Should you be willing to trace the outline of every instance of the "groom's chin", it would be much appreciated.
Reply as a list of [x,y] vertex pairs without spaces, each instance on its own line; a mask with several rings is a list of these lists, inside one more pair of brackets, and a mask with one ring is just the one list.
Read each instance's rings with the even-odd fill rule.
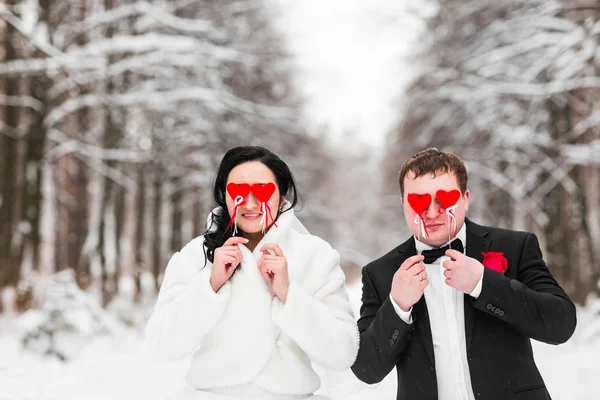
[[433,247],[439,247],[443,245],[449,241],[448,234],[448,233],[444,231],[445,232],[439,231],[441,232],[429,232],[429,236],[426,238],[422,237],[421,242]]
[[440,247],[445,244],[448,240],[431,240],[423,239],[420,241],[434,248]]

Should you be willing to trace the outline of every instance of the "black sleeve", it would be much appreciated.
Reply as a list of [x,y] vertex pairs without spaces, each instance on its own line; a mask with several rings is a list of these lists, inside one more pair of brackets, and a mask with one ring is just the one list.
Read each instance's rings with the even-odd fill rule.
[[520,258],[517,266],[518,270],[518,280],[509,278],[501,274],[486,268],[484,272],[483,283],[481,294],[474,302],[475,307],[504,321],[523,334],[533,339],[552,344],[558,344],[566,342],[574,332],[576,325],[576,311],[575,306],[553,277],[544,262],[537,238],[534,234],[530,233],[525,238]]
[[400,358],[410,338],[414,324],[406,324],[397,314],[392,304],[388,293],[383,293],[385,300],[381,301],[369,275],[367,267],[362,269],[362,302],[358,324],[360,335],[360,345],[357,358],[351,369],[358,379],[369,384],[377,383],[383,380],[395,366]]

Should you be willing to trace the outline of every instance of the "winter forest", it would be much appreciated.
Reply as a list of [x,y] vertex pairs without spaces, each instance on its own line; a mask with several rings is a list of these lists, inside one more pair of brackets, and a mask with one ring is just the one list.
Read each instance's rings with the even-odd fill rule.
[[[340,253],[349,292],[358,313],[361,268],[407,238],[397,180],[400,165],[415,152],[431,146],[451,151],[466,160],[471,194],[470,218],[479,223],[536,233],[549,268],[578,308],[579,327],[571,343],[560,347],[535,347],[544,380],[555,378],[553,399],[591,399],[597,385],[593,379],[600,371],[600,135],[600,6],[596,0],[453,0],[401,1],[397,8],[374,2],[360,18],[374,20],[381,31],[409,33],[388,39],[390,48],[403,41],[408,50],[394,59],[394,71],[405,78],[386,76],[394,93],[384,98],[391,123],[367,134],[347,123],[343,138],[332,139],[333,127],[324,111],[316,121],[306,111],[314,99],[306,91],[301,58],[293,45],[295,37],[284,21],[307,16],[294,0],[1,0],[0,7],[0,337],[0,391],[10,399],[72,399],[163,398],[183,380],[185,366],[154,366],[143,350],[143,329],[155,301],[169,257],[206,230],[206,217],[213,207],[212,186],[217,166],[225,151],[236,145],[256,144],[268,147],[289,164],[299,185],[302,201],[297,215],[311,232],[329,241]],[[385,382],[375,389],[361,386],[347,375],[328,378],[332,388],[322,390],[333,399],[395,398],[395,383]],[[323,32],[333,31],[349,11],[352,1],[337,3]],[[377,73],[365,70],[359,78],[368,86]],[[317,1],[305,3],[320,12]],[[350,90],[360,83],[348,81]]]

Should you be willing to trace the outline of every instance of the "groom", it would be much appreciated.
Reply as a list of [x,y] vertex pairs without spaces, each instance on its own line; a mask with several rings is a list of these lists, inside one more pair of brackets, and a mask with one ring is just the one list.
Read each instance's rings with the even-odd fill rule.
[[467,188],[467,173],[463,161],[454,154],[431,148],[416,154],[402,166],[399,180],[405,219],[414,236],[387,254],[364,267],[362,273],[363,288],[361,314],[358,324],[360,332],[360,349],[352,370],[359,379],[367,383],[379,383],[395,366],[398,378],[397,400],[466,400],[551,399],[534,361],[530,339],[556,344],[565,343],[573,334],[576,324],[576,308],[546,268],[536,236],[532,234],[478,225],[465,218],[469,204],[470,194]]

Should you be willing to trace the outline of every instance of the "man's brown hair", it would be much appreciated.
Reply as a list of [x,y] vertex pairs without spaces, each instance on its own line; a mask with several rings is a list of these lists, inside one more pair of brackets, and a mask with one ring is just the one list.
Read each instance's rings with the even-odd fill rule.
[[419,152],[414,155],[403,164],[400,171],[399,180],[401,195],[404,196],[404,181],[407,174],[412,171],[415,175],[415,178],[430,174],[436,175],[446,173],[453,173],[456,177],[462,195],[467,189],[468,176],[464,163],[459,157],[452,153],[440,150],[436,148],[429,148]]

